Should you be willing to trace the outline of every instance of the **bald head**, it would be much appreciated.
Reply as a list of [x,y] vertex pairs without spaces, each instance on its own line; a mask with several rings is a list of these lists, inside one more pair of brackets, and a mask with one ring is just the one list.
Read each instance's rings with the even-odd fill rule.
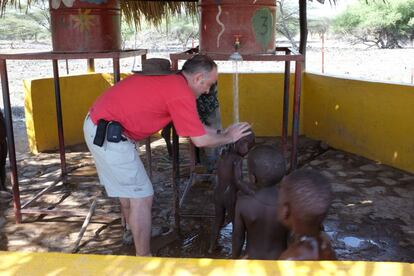
[[269,145],[260,145],[253,148],[249,153],[248,160],[249,172],[256,178],[256,182],[260,185],[267,186],[274,185],[280,182],[284,175],[286,170],[286,166],[284,157],[281,152],[274,147]]
[[281,193],[282,201],[290,206],[293,215],[299,219],[304,223],[308,224],[317,223],[321,223],[326,215],[332,199],[332,194],[330,184],[327,178],[317,171],[305,169],[297,170],[285,177],[281,184]]

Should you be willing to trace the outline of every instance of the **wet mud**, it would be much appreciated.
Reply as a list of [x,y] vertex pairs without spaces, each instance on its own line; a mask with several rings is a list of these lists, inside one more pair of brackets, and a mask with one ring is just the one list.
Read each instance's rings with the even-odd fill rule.
[[[335,197],[324,225],[339,259],[345,260],[394,261],[414,262],[414,220],[413,216],[414,204],[414,175],[372,161],[349,153],[333,149],[320,142],[301,137],[299,151],[299,167],[317,169],[331,179]],[[153,165],[153,182],[155,193],[153,209],[153,226],[152,251],[154,256],[175,257],[188,257],[231,258],[231,223],[222,228],[216,251],[209,253],[210,239],[214,216],[213,194],[214,178],[201,177],[191,188],[180,210],[180,232],[174,231],[174,219],[172,211],[173,193],[171,179],[172,164],[163,141],[155,138],[152,143]],[[98,180],[91,157],[84,146],[71,148],[67,152],[67,162],[70,173],[65,184],[60,182],[53,188],[34,202],[31,206],[53,210],[75,210],[87,213],[93,200],[97,200],[96,211],[75,253],[100,254],[134,255],[134,245],[123,244],[122,239],[124,232],[121,224],[119,204],[115,199],[108,198]],[[15,224],[12,203],[6,198],[1,198],[0,229],[0,250],[43,252],[72,252],[85,216],[39,215],[24,215],[22,224]],[[21,197],[23,203],[56,180],[60,174],[59,154],[55,153],[43,153],[35,156],[27,154],[20,154],[18,163]],[[180,187],[182,193],[189,175],[188,145],[183,138],[180,145],[181,158]],[[257,143],[280,146],[280,141],[275,138],[258,138]],[[145,147],[141,146],[141,154],[145,161]]]

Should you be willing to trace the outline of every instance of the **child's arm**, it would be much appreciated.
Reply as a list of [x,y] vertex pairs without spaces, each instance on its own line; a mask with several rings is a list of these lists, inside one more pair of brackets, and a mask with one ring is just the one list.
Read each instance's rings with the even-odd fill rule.
[[236,202],[235,215],[233,228],[232,241],[232,258],[239,258],[241,255],[242,248],[245,241],[245,231],[246,231],[243,219],[242,219],[240,211],[240,204],[238,204],[239,201]]
[[234,178],[234,182],[238,190],[240,190],[245,194],[249,195],[253,195],[254,193],[254,191],[249,187],[248,182],[243,181],[242,178],[242,159],[240,159],[235,161],[234,160],[233,166]]

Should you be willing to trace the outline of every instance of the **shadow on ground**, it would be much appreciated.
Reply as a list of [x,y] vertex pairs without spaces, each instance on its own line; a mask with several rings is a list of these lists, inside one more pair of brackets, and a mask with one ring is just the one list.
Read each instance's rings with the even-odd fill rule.
[[[299,151],[299,167],[318,169],[331,179],[335,198],[325,223],[325,229],[330,236],[339,259],[346,260],[397,261],[410,262],[414,261],[414,219],[412,213],[414,209],[414,175],[389,167],[355,155],[330,148],[320,142],[301,137]],[[107,197],[99,183],[91,157],[83,145],[66,150],[67,167],[70,173],[65,183],[60,182],[29,206],[53,210],[68,210],[80,212],[84,216],[38,215],[24,215],[22,224],[14,224],[14,215],[11,202],[4,199],[1,203],[3,213],[0,219],[0,250],[44,252],[54,251],[99,254],[134,255],[133,245],[122,245],[123,229],[121,225],[119,205],[117,201]],[[171,173],[172,167],[164,142],[155,138],[152,145],[155,199],[153,209],[153,254],[157,256],[230,258],[231,252],[231,223],[222,229],[217,252],[207,254],[214,211],[212,200],[213,182],[209,179],[200,179],[190,190],[181,210],[181,236],[175,233],[165,234],[175,226],[172,211],[173,193],[171,183]],[[35,156],[26,153],[21,155],[18,162],[21,200],[23,204],[34,195],[58,179],[60,175],[60,161],[58,153],[42,153]],[[181,159],[181,191],[189,176],[188,144],[183,139],[180,145]],[[95,198],[97,202],[96,212],[88,226],[78,246],[74,247],[85,217]],[[279,138],[258,138],[256,143],[280,146]],[[145,161],[145,147],[141,147],[141,155]]]

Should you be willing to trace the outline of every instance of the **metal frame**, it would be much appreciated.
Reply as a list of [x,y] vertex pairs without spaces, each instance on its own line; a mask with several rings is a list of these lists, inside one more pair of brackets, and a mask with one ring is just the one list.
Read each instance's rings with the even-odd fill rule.
[[[120,81],[120,59],[128,57],[141,56],[142,61],[146,59],[147,49],[134,49],[132,50],[124,50],[108,52],[96,52],[70,53],[48,52],[25,53],[13,54],[0,54],[0,76],[2,85],[2,89],[5,117],[9,154],[9,159],[11,170],[11,177],[15,218],[16,223],[20,223],[22,219],[22,214],[48,214],[68,216],[84,216],[85,212],[69,210],[50,210],[35,208],[26,208],[34,201],[53,187],[57,185],[60,181],[65,182],[68,171],[66,166],[64,138],[59,76],[58,59],[66,60],[71,59],[87,59],[89,64],[93,64],[93,59],[102,58],[112,58],[113,62],[114,82]],[[8,80],[7,69],[7,60],[52,60],[53,66],[53,70],[55,97],[55,102],[57,114],[57,120],[59,144],[59,149],[61,164],[61,176],[50,185],[35,195],[25,203],[21,205],[18,176],[12,118]],[[151,159],[149,150],[151,140],[147,139],[146,143],[147,151],[147,158]],[[151,162],[148,166],[151,167]],[[88,68],[92,66],[88,65]]]
[[[276,47],[275,53],[267,54],[242,54],[243,61],[285,61],[284,80],[283,115],[282,122],[282,142],[283,152],[286,153],[287,149],[289,108],[290,98],[289,100],[290,80],[290,62],[295,62],[295,73],[294,88],[293,109],[292,132],[291,140],[292,144],[290,163],[290,171],[296,169],[297,165],[297,157],[298,153],[297,148],[299,133],[300,105],[302,72],[302,66],[305,60],[304,56],[287,47]],[[179,184],[179,165],[178,137],[174,129],[173,134],[173,180],[172,180],[174,192],[173,209],[175,221],[175,225],[178,230],[180,229],[180,215],[179,210],[195,178],[193,169],[194,167],[194,159],[190,151],[191,166],[190,171],[190,177],[187,183],[183,194],[180,199],[178,184]],[[178,60],[186,60],[199,53],[197,47],[181,53],[170,54],[171,61],[173,70],[178,70]],[[217,53],[211,53],[207,53],[213,60],[229,61],[229,54]],[[276,54],[282,52],[285,54]]]

